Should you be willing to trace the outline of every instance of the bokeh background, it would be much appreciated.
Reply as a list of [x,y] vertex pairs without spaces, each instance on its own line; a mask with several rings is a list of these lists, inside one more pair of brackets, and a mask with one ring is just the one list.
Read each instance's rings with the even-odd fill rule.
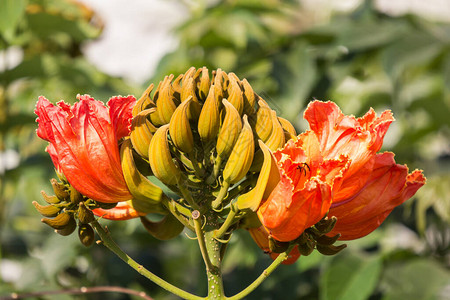
[[[281,115],[293,122],[299,132],[308,128],[302,119],[303,108],[313,99],[332,100],[338,103],[345,113],[361,117],[371,106],[378,112],[391,108],[396,119],[385,140],[384,150],[395,151],[397,163],[407,163],[410,169],[422,168],[429,181],[414,198],[395,210],[378,230],[363,239],[350,242],[347,249],[332,258],[314,253],[289,266],[282,266],[247,299],[394,300],[449,300],[450,293],[450,1],[365,0],[326,1],[232,0],[172,1],[154,0],[87,0],[80,2],[61,0],[0,0],[0,298],[12,292],[31,292],[86,286],[116,285],[145,291],[156,299],[176,299],[139,275],[101,246],[82,247],[76,235],[62,238],[42,223],[31,202],[40,199],[40,190],[51,193],[50,178],[55,176],[51,161],[44,151],[46,145],[35,136],[36,124],[33,112],[38,95],[43,95],[55,102],[61,99],[72,103],[78,93],[87,93],[105,102],[112,95],[140,95],[151,82],[157,83],[164,75],[184,73],[190,66],[224,69],[248,80],[256,91]],[[196,244],[183,234],[169,242],[159,242],[148,235],[136,221],[108,223],[113,236],[126,252],[157,274],[171,282],[194,293],[206,294],[203,262]],[[270,262],[244,231],[233,236],[225,261],[225,286],[227,295],[232,295],[250,283]],[[77,296],[43,296],[38,299],[139,299],[118,293]]]

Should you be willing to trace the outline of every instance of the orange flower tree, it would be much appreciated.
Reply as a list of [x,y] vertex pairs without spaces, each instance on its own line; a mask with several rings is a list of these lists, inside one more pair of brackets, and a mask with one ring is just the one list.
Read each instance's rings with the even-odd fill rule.
[[[39,98],[36,110],[38,117],[38,136],[49,142],[47,149],[54,163],[59,180],[52,180],[55,196],[43,194],[46,206],[34,203],[46,223],[62,235],[70,235],[77,227],[81,242],[88,247],[95,239],[94,229],[104,244],[137,271],[167,290],[185,299],[242,299],[251,292],[282,263],[292,263],[302,255],[308,255],[315,249],[325,255],[333,255],[345,248],[345,244],[334,245],[336,241],[356,239],[368,234],[377,228],[394,208],[410,198],[426,181],[420,169],[409,173],[407,166],[395,164],[393,152],[378,153],[393,117],[389,110],[378,117],[372,109],[362,119],[344,115],[334,103],[313,101],[303,114],[311,129],[299,135],[288,121],[278,116],[261,97],[254,92],[247,80],[241,80],[234,74],[216,70],[210,74],[206,68],[192,69],[174,79],[174,75],[166,76],[153,93],[152,84],[138,101],[133,96],[111,98],[106,105],[88,96],[78,96],[79,102],[72,106],[60,101],[56,107],[43,97]],[[173,238],[186,229],[194,233],[205,263],[208,283],[207,297],[197,296],[176,287],[153,274],[124,253],[112,239],[110,234],[98,221],[102,218],[120,221],[138,217],[151,235],[162,240]],[[221,264],[232,233],[239,229],[248,230],[255,242],[275,260],[252,284],[234,296],[226,297],[222,281]],[[148,177],[155,177],[177,196],[171,197],[159,187],[150,181]],[[153,221],[149,215],[161,214],[159,221]]]

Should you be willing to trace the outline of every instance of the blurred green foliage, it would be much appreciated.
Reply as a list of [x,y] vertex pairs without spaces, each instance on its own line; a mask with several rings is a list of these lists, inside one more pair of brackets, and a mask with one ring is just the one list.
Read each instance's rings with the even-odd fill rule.
[[[190,66],[222,69],[248,79],[254,88],[278,113],[291,120],[300,132],[307,128],[300,115],[308,102],[315,98],[336,101],[345,113],[360,116],[373,106],[377,112],[391,108],[396,119],[385,139],[385,150],[396,152],[396,162],[423,169],[429,181],[410,202],[395,210],[382,227],[367,237],[350,243],[348,248],[335,257],[325,257],[314,253],[290,266],[283,266],[247,299],[380,299],[384,300],[403,299],[449,299],[450,289],[450,24],[431,22],[414,15],[394,17],[383,14],[374,9],[372,1],[365,1],[354,11],[331,15],[330,20],[318,22],[299,1],[260,0],[191,2],[189,18],[175,30],[180,46],[162,59],[151,82],[158,82],[164,75],[184,73]],[[63,99],[72,103],[77,93],[87,93],[104,101],[116,94],[140,94],[145,87],[134,87],[100,72],[85,59],[81,50],[82,43],[97,38],[104,25],[89,8],[72,2],[56,0],[0,0],[0,57],[15,53],[22,57],[17,65],[5,65],[0,76],[0,153],[3,161],[7,150],[20,154],[18,166],[2,171],[0,187],[0,295],[15,291],[22,292],[107,284],[125,286],[145,291],[156,299],[176,299],[141,277],[102,247],[94,246],[85,251],[75,236],[59,237],[41,223],[30,201],[37,199],[42,188],[50,192],[49,178],[54,176],[50,159],[43,150],[46,144],[36,138],[33,109],[38,95],[42,94],[53,101]],[[194,293],[205,294],[203,267],[197,245],[183,236],[162,244],[148,236],[136,222],[108,224],[112,234],[125,251],[157,274]],[[227,294],[234,294],[250,283],[270,262],[244,231],[231,240],[225,263],[225,285]],[[131,299],[124,295],[108,294],[108,299]],[[46,296],[45,299],[73,299],[68,296]],[[102,299],[102,295],[89,295],[81,299]]]

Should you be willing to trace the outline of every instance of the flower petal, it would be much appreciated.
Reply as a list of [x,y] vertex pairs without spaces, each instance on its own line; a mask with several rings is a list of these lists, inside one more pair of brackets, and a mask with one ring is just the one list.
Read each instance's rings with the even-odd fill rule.
[[417,190],[425,183],[425,179],[420,171],[415,171],[409,176],[407,166],[395,164],[393,153],[386,152],[382,154],[377,155],[373,171],[364,188],[357,194],[349,198],[338,203],[333,203],[329,213],[330,216],[336,216],[338,219],[335,228],[329,234],[330,236],[341,232],[341,240],[345,240],[359,238],[368,234],[379,226],[393,209],[414,195]]
[[93,213],[97,216],[101,217],[105,219],[114,220],[128,220],[134,218],[140,217],[141,216],[145,216],[145,213],[141,213],[134,209],[132,206],[129,201],[125,202],[119,202],[116,207],[115,207],[111,209],[106,209],[98,208],[93,210]]

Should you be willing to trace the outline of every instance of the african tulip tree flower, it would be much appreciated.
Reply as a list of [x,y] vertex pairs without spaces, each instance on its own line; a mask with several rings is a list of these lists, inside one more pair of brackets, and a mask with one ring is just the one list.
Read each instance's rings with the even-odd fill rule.
[[[393,118],[390,111],[386,111],[378,118],[372,108],[362,119],[343,115],[337,105],[331,102],[313,101],[305,111],[305,118],[310,124],[310,130],[298,136],[295,141],[291,140],[283,148],[264,158],[273,160],[271,171],[279,174],[278,179],[267,179],[267,187],[261,200],[252,200],[261,202],[257,210],[259,219],[273,237],[280,241],[291,241],[299,237],[304,230],[321,220],[325,215],[338,217],[334,230],[329,235],[341,234],[343,240],[360,238],[376,229],[393,209],[414,195],[417,190],[425,183],[425,178],[420,170],[416,170],[410,175],[406,166],[396,164],[391,153],[377,154],[382,145],[383,138]],[[270,171],[262,170],[262,174]]]
[[267,199],[263,200],[257,212],[259,218],[262,223],[276,240],[284,242],[291,241],[300,236],[303,231],[320,221],[328,211],[331,205],[333,192],[341,184],[343,174],[348,167],[348,159],[342,156],[335,159],[325,159],[320,156],[318,140],[314,134],[308,132],[300,135],[296,141],[290,139],[283,149],[275,151],[273,155],[277,163],[280,175],[280,180]]
[[341,233],[341,240],[351,240],[365,236],[380,226],[384,220],[394,208],[413,196],[418,189],[425,184],[425,178],[420,170],[416,170],[409,174],[407,166],[394,163],[394,154],[389,152],[377,154],[382,145],[383,139],[390,125],[394,120],[390,111],[385,111],[378,118],[372,108],[361,118],[344,115],[335,103],[315,101],[308,105],[304,115],[310,126],[311,131],[315,134],[320,142],[320,152],[323,157],[329,159],[343,155],[347,156],[350,162],[350,167],[344,173],[342,185],[334,192],[332,204],[328,216],[336,216],[338,220],[334,229],[329,235]]
[[97,201],[107,203],[113,203],[130,200],[132,197],[125,182],[121,166],[118,142],[121,138],[129,135],[132,115],[132,109],[136,102],[134,96],[122,97],[114,97],[109,100],[106,107],[102,102],[95,100],[87,95],[77,97],[79,101],[72,106],[62,101],[58,102],[56,106],[43,97],[39,97],[35,112],[38,116],[38,124],[37,135],[50,143],[46,149],[50,155],[57,170],[62,172],[73,187],[85,196]]

